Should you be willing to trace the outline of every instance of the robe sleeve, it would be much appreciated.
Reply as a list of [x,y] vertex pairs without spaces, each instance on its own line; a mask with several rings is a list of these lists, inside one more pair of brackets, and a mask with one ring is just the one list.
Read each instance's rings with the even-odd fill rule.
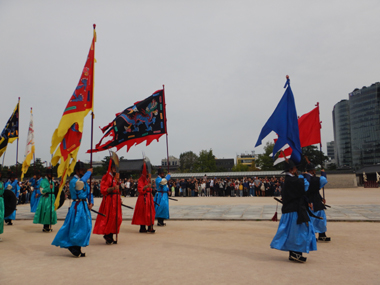
[[138,183],[138,187],[137,188],[138,192],[142,194],[146,194],[147,193],[147,189],[149,188],[145,189],[144,188],[147,184],[142,183]]
[[102,178],[100,188],[100,190],[103,196],[109,193],[107,191],[109,187],[112,187],[112,178],[109,174],[108,171]]
[[321,176],[320,179],[320,188],[323,188],[328,182],[326,178],[327,177]]

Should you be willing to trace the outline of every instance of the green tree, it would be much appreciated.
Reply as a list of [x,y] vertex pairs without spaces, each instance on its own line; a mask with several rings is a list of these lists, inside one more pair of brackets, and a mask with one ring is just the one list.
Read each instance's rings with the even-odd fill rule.
[[196,164],[195,171],[198,172],[212,172],[216,171],[216,166],[215,157],[213,154],[213,152],[211,148],[208,152],[207,150],[202,150],[200,151],[198,160]]
[[193,152],[191,151],[186,151],[188,152],[181,153],[179,158],[180,162],[180,165],[179,170],[183,173],[190,172],[194,172],[196,165],[198,162],[199,157]]
[[248,165],[244,165],[240,162],[238,163],[232,167],[232,171],[235,172],[237,172],[248,171],[249,167]]
[[[256,161],[256,166],[260,168],[262,170],[281,170],[282,168],[282,164],[280,164],[273,166],[274,159],[273,158],[269,156],[273,151],[274,143],[268,141],[264,147],[264,153],[258,155],[258,159]],[[275,158],[275,160],[278,156],[278,153]]]
[[324,155],[324,153],[319,150],[317,146],[313,145],[312,146],[308,146],[303,148],[302,149],[303,156],[301,162],[298,167],[298,169],[302,170],[306,169],[307,162],[305,157],[307,157],[309,161],[315,165],[316,166],[320,165],[324,165],[324,162],[328,160],[328,157]]

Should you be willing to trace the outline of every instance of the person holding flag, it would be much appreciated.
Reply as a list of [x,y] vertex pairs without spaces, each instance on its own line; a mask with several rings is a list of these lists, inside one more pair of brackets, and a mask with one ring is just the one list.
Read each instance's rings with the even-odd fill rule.
[[309,186],[309,182],[301,175],[298,176],[296,164],[291,160],[286,161],[284,170],[285,174],[285,179],[284,186],[281,193],[282,195],[282,213],[277,232],[272,241],[269,247],[283,251],[289,251],[289,260],[303,263],[308,259],[301,254],[317,250],[314,227],[310,221],[307,201],[305,196]]
[[118,183],[119,179],[119,174],[116,170],[116,166],[114,161],[111,156],[109,163],[108,171],[102,178],[101,183],[100,190],[103,196],[101,204],[98,211],[106,216],[98,215],[96,220],[93,232],[95,234],[101,234],[105,240],[107,245],[116,244],[118,239],[114,240],[113,235],[117,235],[120,230],[120,226],[122,222],[122,217],[121,200],[120,191]]
[[325,208],[326,201],[320,194],[319,190],[323,188],[327,183],[326,174],[322,168],[321,173],[321,177],[316,177],[316,171],[314,163],[309,162],[306,167],[307,172],[303,177],[308,181],[310,185],[306,195],[308,199],[310,204],[312,204],[312,211],[315,216],[321,217],[324,219],[318,219],[312,216],[311,219],[315,232],[319,234],[318,241],[331,241],[331,238],[326,236],[327,227],[327,223],[325,211],[326,207]]
[[137,199],[134,214],[132,220],[132,225],[140,225],[139,233],[144,233],[148,232],[151,233],[155,233],[155,230],[153,228],[155,217],[155,209],[153,200],[151,182],[150,184],[151,177],[150,173],[148,174],[146,162],[144,161],[141,175],[138,181],[138,185],[137,190],[138,188],[139,195]]
[[[12,171],[9,175],[9,180],[4,184],[5,189],[10,190],[15,194],[18,199],[19,195],[20,187],[17,179],[15,174]],[[4,221],[8,224],[6,225],[13,225],[12,220],[15,220],[16,218],[16,210],[14,210],[12,214],[6,217],[4,217]]]
[[75,175],[70,182],[70,192],[73,203],[69,210],[64,222],[53,241],[52,245],[58,246],[62,248],[66,248],[76,257],[85,257],[85,253],[82,253],[81,248],[89,245],[92,227],[91,210],[93,206],[93,198],[87,181],[92,174],[93,170],[91,167],[86,173],[85,167],[83,162],[78,161],[75,166]]
[[169,188],[167,184],[170,179],[171,176],[169,172],[165,177],[164,169],[160,168],[158,170],[158,176],[156,179],[156,187],[157,191],[154,198],[155,208],[157,221],[157,226],[166,226],[166,223],[164,223],[164,220],[170,218],[169,211],[169,195],[168,197]]
[[51,225],[55,225],[57,222],[57,215],[53,204],[55,200],[54,189],[54,183],[52,180],[52,174],[51,169],[46,171],[46,175],[42,180],[40,184],[40,191],[43,196],[39,200],[38,206],[34,217],[33,224],[43,224],[43,232],[51,232],[52,230]]

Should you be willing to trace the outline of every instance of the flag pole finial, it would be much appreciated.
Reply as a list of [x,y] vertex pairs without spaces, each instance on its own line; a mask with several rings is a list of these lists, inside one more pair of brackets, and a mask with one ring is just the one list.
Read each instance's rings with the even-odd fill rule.
[[96,24],[93,24],[93,28],[95,29],[96,28]]
[[289,75],[286,75],[286,79],[289,79]]

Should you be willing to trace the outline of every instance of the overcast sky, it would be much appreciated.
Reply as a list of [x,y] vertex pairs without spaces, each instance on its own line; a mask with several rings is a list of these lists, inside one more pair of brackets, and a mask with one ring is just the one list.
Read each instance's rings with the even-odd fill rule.
[[[183,152],[191,150],[198,154],[201,149],[212,149],[217,158],[235,158],[237,154],[248,151],[263,152],[263,147],[254,148],[261,129],[274,110],[284,92],[285,75],[289,74],[299,116],[313,109],[316,103],[320,103],[323,145],[333,140],[332,113],[334,104],[348,97],[348,92],[379,81],[380,44],[380,2],[363,0],[325,1],[235,1],[210,0],[192,1],[21,1],[0,0],[0,94],[1,98],[0,129],[4,127],[17,102],[17,98],[21,96],[20,123],[19,162],[23,160],[25,149],[30,107],[33,107],[36,149],[36,156],[50,161],[49,149],[53,132],[57,127],[64,109],[78,83],[92,39],[92,25],[96,22],[98,39],[96,44],[94,145],[102,136],[100,129],[114,119],[114,115],[139,100],[146,98],[165,84],[170,154],[177,157]],[[164,135],[159,142],[154,142],[148,147],[143,144],[133,147],[127,154],[125,147],[117,153],[129,159],[141,158],[143,150],[155,165],[167,156]],[[82,144],[77,158],[88,161],[89,155],[84,153],[90,146],[90,115],[85,120]],[[16,142],[8,146],[4,165],[15,164]],[[108,152],[94,153],[94,160],[101,160]],[[263,142],[272,140],[273,135]]]

